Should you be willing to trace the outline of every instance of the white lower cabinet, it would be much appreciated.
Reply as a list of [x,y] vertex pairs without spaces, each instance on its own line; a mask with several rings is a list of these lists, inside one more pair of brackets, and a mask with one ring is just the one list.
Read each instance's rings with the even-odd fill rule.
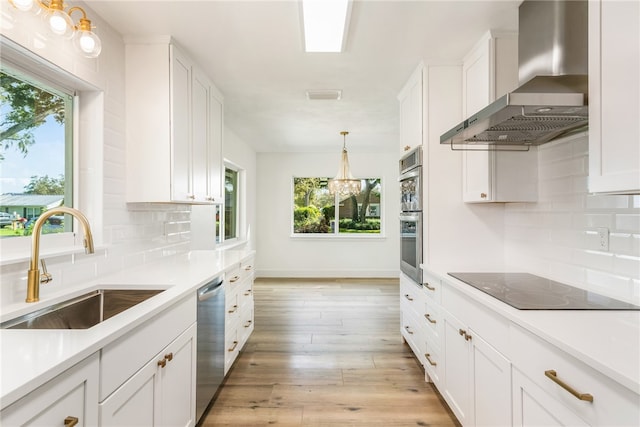
[[510,425],[511,419],[511,365],[508,359],[485,341],[472,329],[466,326],[450,314],[445,312],[444,319],[444,379],[441,392],[459,421],[464,425],[487,426],[503,426]]
[[194,404],[195,400],[194,392],[196,359],[196,325],[194,324],[160,352],[124,384],[104,401],[100,403],[100,426],[195,426]]
[[246,343],[254,329],[254,317],[253,284],[255,276],[254,273],[254,258],[251,256],[241,261],[240,264],[227,271],[225,281],[225,305],[226,309],[225,320],[225,366],[224,373],[226,375]]
[[403,338],[412,350],[422,365],[426,365],[426,343],[427,337],[426,326],[420,317],[424,309],[426,302],[426,297],[422,288],[403,274],[400,275],[400,298],[401,320],[401,333]]
[[94,426],[98,424],[98,407],[99,357],[96,353],[56,377],[2,410],[0,418],[2,426]]

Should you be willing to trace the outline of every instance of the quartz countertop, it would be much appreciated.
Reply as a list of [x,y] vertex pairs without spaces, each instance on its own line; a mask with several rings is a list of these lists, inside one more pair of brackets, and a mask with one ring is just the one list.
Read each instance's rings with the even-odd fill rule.
[[239,264],[243,260],[252,255],[252,250],[201,250],[162,258],[140,266],[104,276],[75,287],[65,287],[64,292],[33,304],[22,303],[3,308],[2,321],[28,313],[101,287],[118,288],[165,288],[165,291],[89,329],[75,330],[18,330],[0,329],[0,407],[4,408],[100,349],[194,292],[200,287],[215,277]]
[[519,310],[439,270],[423,266],[424,270],[439,278],[477,302],[573,356],[636,393],[640,395],[640,311],[592,310]]

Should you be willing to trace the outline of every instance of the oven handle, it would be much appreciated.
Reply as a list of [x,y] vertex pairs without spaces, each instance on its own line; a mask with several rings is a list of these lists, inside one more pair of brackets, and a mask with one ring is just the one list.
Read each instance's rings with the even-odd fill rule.
[[398,179],[399,182],[412,178],[419,177],[421,174],[420,167],[416,167],[416,168],[409,171],[401,174]]
[[399,216],[400,221],[411,222],[418,222],[420,219],[419,215],[400,215],[400,218]]

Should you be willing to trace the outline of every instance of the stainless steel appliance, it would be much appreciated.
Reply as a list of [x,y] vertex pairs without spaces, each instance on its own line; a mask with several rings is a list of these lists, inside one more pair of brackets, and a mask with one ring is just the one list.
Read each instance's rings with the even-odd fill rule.
[[588,2],[556,0],[550,1],[524,0],[519,7],[519,34],[518,41],[519,87],[478,112],[469,112],[475,113],[440,137],[441,144],[461,145],[472,144],[501,146],[506,145],[536,146],[585,127],[588,122]]
[[447,273],[450,275],[501,301],[521,310],[640,310],[640,307],[629,303],[617,300],[586,290],[527,273],[495,273],[485,272],[481,273],[470,272],[466,273]]
[[422,188],[422,152],[421,147],[417,147],[403,156],[400,161],[400,175],[399,180],[401,192],[400,237],[400,267],[402,272],[418,284],[422,286],[422,272],[420,265],[423,260],[423,216],[422,211],[423,207]]
[[197,357],[196,380],[196,420],[199,421],[215,395],[224,378],[224,358],[225,352],[224,343],[225,321],[225,295],[223,283],[225,276],[219,276],[197,290]]

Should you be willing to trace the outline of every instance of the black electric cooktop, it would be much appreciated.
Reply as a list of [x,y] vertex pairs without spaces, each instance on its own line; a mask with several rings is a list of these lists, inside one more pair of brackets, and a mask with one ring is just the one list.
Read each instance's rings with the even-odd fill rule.
[[640,310],[640,306],[617,300],[595,293],[527,273],[469,273],[447,273],[450,275],[518,309],[525,310]]

